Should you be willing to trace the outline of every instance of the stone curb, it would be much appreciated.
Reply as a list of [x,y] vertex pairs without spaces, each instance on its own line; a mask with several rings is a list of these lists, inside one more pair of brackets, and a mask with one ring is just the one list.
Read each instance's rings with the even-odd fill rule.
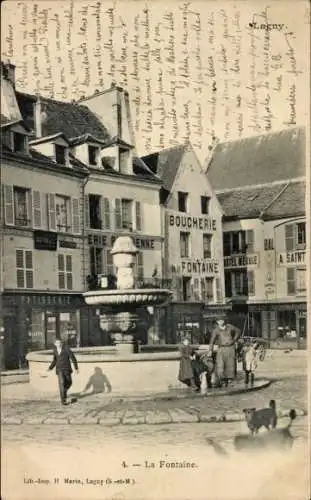
[[[88,416],[84,417],[50,417],[46,418],[42,417],[31,417],[27,418],[9,417],[3,417],[0,424],[7,425],[17,425],[28,424],[33,425],[37,424],[54,425],[68,424],[73,425],[100,425],[104,426],[133,425],[148,425],[192,423],[216,423],[237,422],[244,421],[244,415],[236,413],[227,413],[215,415],[211,415],[199,413],[190,413],[183,410],[169,410],[166,412],[147,412],[143,414],[120,417],[117,416],[93,417]],[[288,418],[290,410],[282,410],[278,412],[278,418]],[[296,409],[297,417],[307,416],[307,411],[302,409]]]

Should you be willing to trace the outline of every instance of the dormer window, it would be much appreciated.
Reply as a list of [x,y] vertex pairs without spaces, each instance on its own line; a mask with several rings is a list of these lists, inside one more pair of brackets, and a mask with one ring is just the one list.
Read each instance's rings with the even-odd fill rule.
[[66,147],[62,145],[56,144],[55,145],[55,157],[56,163],[60,164],[61,165],[65,165],[66,163]]
[[27,151],[27,147],[26,136],[20,133],[14,132],[13,133],[13,148],[14,152],[17,152],[24,153]]
[[95,166],[97,165],[98,149],[97,147],[89,145],[88,148],[88,157],[89,165]]
[[129,164],[130,154],[129,150],[121,147],[119,147],[119,169],[120,173],[127,174],[129,174]]

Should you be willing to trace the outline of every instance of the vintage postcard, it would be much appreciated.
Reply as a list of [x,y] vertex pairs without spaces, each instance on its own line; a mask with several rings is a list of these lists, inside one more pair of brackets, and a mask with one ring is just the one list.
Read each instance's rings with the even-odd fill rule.
[[310,338],[310,54],[310,5],[308,1],[248,0],[242,1],[126,0],[7,0],[2,3],[1,40],[1,241],[0,254],[1,484],[3,500],[310,500],[308,355]]

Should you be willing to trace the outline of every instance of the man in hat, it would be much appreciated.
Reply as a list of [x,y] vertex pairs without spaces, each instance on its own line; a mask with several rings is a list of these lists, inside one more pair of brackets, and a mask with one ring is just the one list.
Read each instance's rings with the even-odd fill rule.
[[226,317],[222,316],[217,321],[211,336],[209,349],[212,355],[214,345],[217,341],[218,347],[216,358],[216,373],[220,387],[223,385],[228,386],[228,381],[234,379],[236,375],[236,361],[235,344],[241,334],[240,330],[226,321]]
[[71,349],[60,340],[56,339],[54,344],[53,351],[53,359],[48,369],[50,372],[55,366],[57,377],[58,375],[59,390],[61,402],[62,406],[67,404],[67,393],[72,384],[72,369],[71,362],[73,363],[76,373],[78,373],[78,364],[76,358],[73,353]]

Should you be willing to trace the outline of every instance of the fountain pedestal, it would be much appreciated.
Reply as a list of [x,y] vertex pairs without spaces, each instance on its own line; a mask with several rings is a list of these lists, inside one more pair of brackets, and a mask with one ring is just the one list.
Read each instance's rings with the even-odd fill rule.
[[141,340],[140,336],[141,332],[148,329],[146,322],[150,316],[148,309],[151,306],[162,304],[167,301],[171,294],[170,290],[158,289],[157,288],[151,289],[147,288],[139,289],[134,288],[134,271],[135,257],[138,251],[131,237],[124,236],[117,238],[111,251],[116,270],[117,284],[117,288],[112,290],[102,289],[84,293],[84,299],[88,305],[95,305],[99,307],[100,327],[103,331],[109,332],[115,344],[118,355],[133,354],[136,340]]

